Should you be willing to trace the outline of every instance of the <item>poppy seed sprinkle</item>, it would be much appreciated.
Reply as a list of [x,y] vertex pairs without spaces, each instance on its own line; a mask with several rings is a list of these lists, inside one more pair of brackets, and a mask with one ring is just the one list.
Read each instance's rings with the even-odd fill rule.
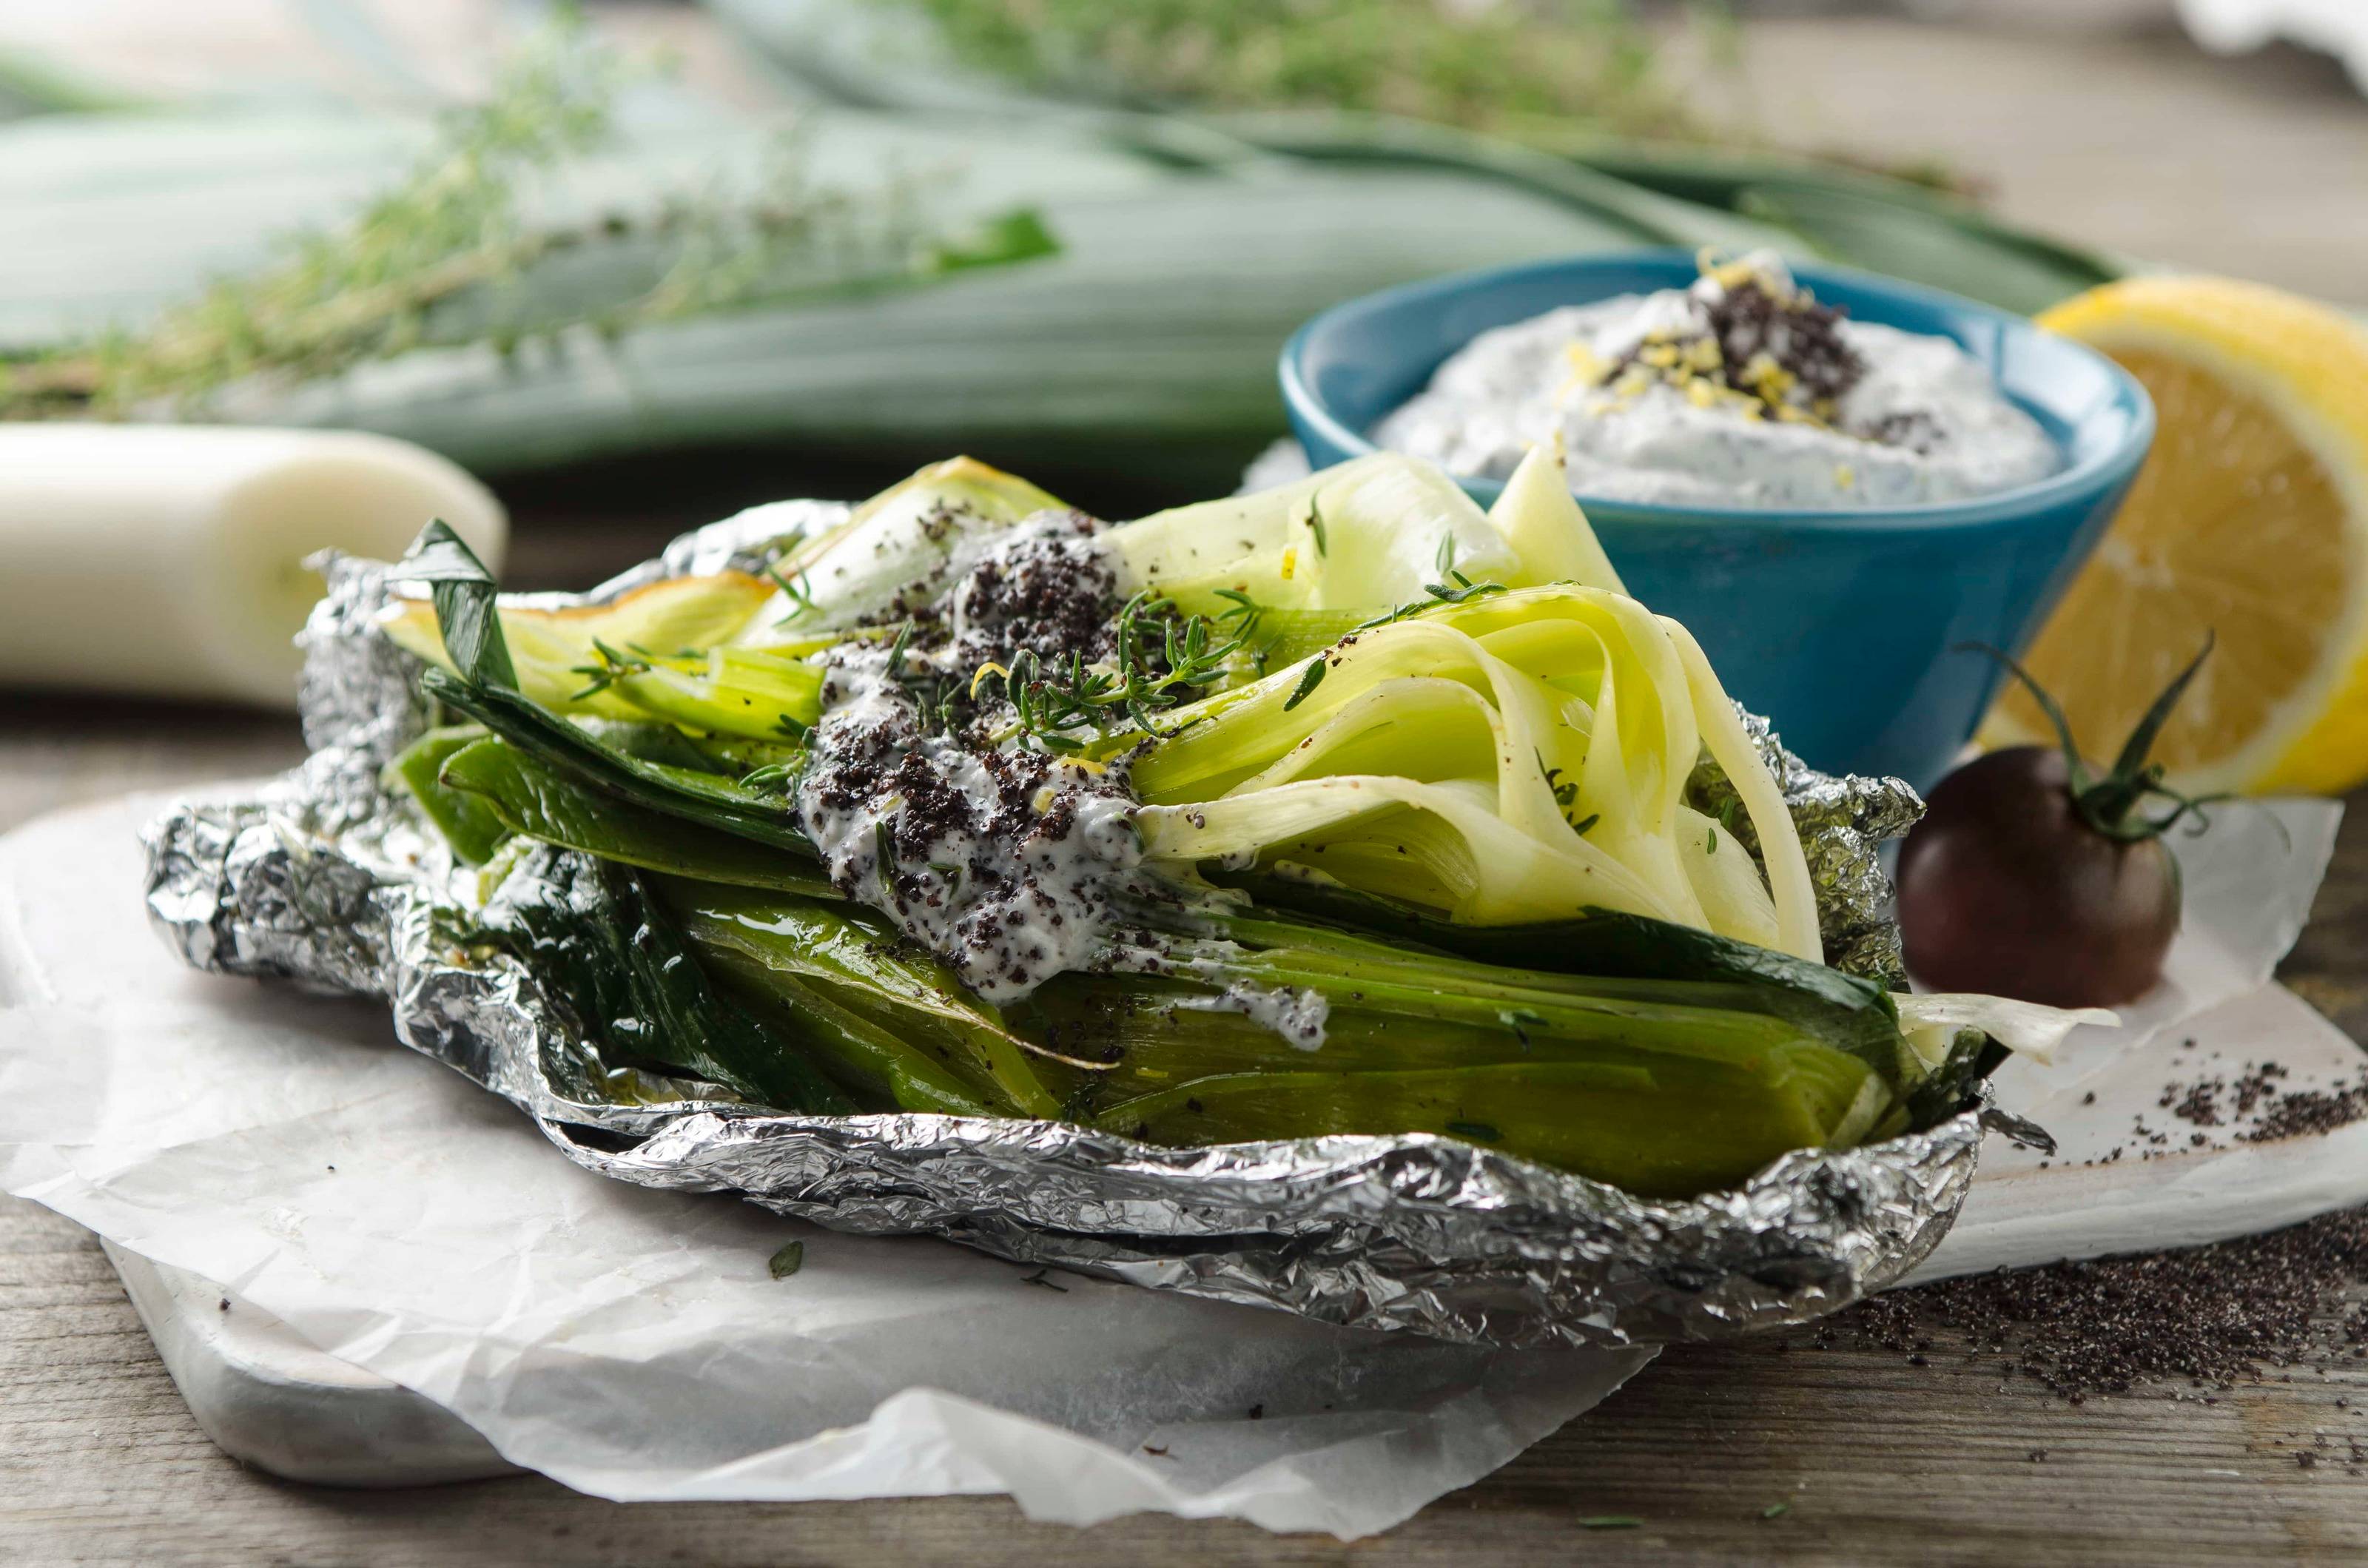
[[1815,1346],[1900,1351],[1912,1365],[1990,1364],[2037,1381],[2071,1403],[2167,1382],[2222,1390],[2297,1364],[2313,1352],[2368,1360],[2368,1309],[2360,1288],[2368,1284],[2368,1208],[2327,1215],[2288,1229],[2177,1252],[2126,1256],[1962,1278],[1878,1296],[1816,1326]]

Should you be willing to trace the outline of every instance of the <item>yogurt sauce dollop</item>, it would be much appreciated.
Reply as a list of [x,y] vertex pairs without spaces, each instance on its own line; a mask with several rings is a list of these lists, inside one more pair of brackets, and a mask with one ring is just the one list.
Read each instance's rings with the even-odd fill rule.
[[932,601],[898,600],[910,612],[894,642],[853,642],[832,651],[821,692],[823,709],[794,796],[802,824],[840,892],[882,911],[988,1002],[1014,1001],[1061,971],[1110,966],[1112,895],[1137,888],[1133,874],[1142,858],[1124,767],[1090,767],[1028,749],[996,733],[998,714],[980,711],[973,671],[991,659],[1000,667],[1024,648],[1042,658],[1101,655],[1116,604],[1115,579],[1094,538],[1100,525],[1076,513],[1042,512],[968,553],[968,571]]
[[1634,502],[1782,507],[1875,508],[1964,499],[2036,482],[2062,466],[2061,453],[2037,422],[2001,395],[1987,370],[1949,339],[1852,321],[1795,284],[1780,256],[1763,251],[1713,267],[1691,287],[1564,308],[1481,335],[1440,366],[1427,389],[1381,420],[1371,435],[1377,445],[1427,459],[1459,475],[1507,478],[1535,443],[1559,437],[1575,492]]

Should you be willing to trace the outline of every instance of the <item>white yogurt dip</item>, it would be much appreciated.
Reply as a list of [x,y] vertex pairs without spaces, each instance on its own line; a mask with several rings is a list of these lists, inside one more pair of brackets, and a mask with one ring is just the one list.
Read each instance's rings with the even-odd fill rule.
[[1762,252],[1706,271],[1692,287],[1567,307],[1481,335],[1440,366],[1427,389],[1381,420],[1371,434],[1376,445],[1428,459],[1457,475],[1507,478],[1536,442],[1560,438],[1573,490],[1582,494],[1641,502],[1735,506],[1875,508],[1964,499],[2034,483],[2062,467],[2062,455],[2038,423],[2002,396],[1986,369],[1950,340],[1849,320],[1796,286],[1779,256]]

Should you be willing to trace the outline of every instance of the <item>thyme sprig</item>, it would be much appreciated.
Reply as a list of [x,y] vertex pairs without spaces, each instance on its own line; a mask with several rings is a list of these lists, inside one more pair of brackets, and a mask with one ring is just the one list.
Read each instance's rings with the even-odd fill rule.
[[1264,608],[1246,591],[1228,588],[1214,589],[1215,597],[1226,600],[1231,608],[1218,614],[1217,620],[1228,626],[1237,639],[1246,641],[1254,635],[1263,618]]
[[[1660,57],[1660,40],[1632,0],[1595,0],[1584,5],[1444,6],[1430,0],[1140,0],[1118,6],[1104,0],[871,0],[933,22],[952,59],[1039,89],[1134,105],[1380,111],[1516,134],[1547,124],[1650,138],[1702,137],[1708,132]],[[1697,52],[1722,62],[1732,49],[1722,6],[1698,2],[1688,9],[1709,47]]]
[[[1444,573],[1449,581],[1426,585],[1427,598],[1405,603],[1387,612],[1358,624],[1353,631],[1361,631],[1403,621],[1445,605],[1458,605],[1510,591],[1506,585],[1493,582],[1474,582],[1461,572],[1451,569]],[[1442,556],[1452,551],[1452,541],[1442,547]]]
[[655,667],[656,658],[637,644],[630,644],[632,654],[622,653],[596,637],[593,641],[596,664],[572,666],[570,672],[586,676],[589,684],[571,696],[570,701],[583,701],[607,689],[620,679],[651,672]]
[[916,621],[908,619],[897,625],[883,664],[883,677],[902,688],[917,708],[924,729],[948,734],[957,729],[962,703],[975,690],[975,679],[966,686],[939,669],[934,662],[916,664],[910,658],[919,628]]
[[1059,247],[1031,211],[1012,210],[959,235],[930,231],[913,181],[899,176],[876,189],[823,188],[806,178],[803,143],[792,131],[780,138],[755,187],[676,195],[576,221],[536,222],[528,199],[611,139],[616,93],[643,68],[567,19],[532,38],[501,64],[485,102],[448,115],[416,165],[347,222],[290,235],[257,270],[215,280],[144,324],[30,355],[0,355],[0,418],[114,416],[151,409],[193,414],[233,383],[311,381],[420,348],[485,345],[509,356],[527,340],[587,329],[607,339],[647,324],[776,300],[863,290],[1049,254]]
[[1321,654],[1310,660],[1299,682],[1289,698],[1283,702],[1282,710],[1286,712],[1292,711],[1314,693],[1321,684],[1329,667],[1326,658]]
[[742,776],[738,781],[742,789],[751,790],[777,790],[785,795],[794,794],[803,769],[804,758],[795,762],[775,763],[757,767]]
[[1018,727],[1052,753],[1074,756],[1086,748],[1089,733],[1099,733],[1121,716],[1146,733],[1168,737],[1182,731],[1160,729],[1156,715],[1199,695],[1224,677],[1248,650],[1263,608],[1244,591],[1218,590],[1232,607],[1214,617],[1178,613],[1175,602],[1158,590],[1145,589],[1131,597],[1117,617],[1114,657],[1107,664],[1087,662],[1081,651],[1072,651],[1065,661],[1042,659],[1031,650],[1021,650],[1008,666],[984,665],[972,680],[973,691],[984,679],[1000,679]]
[[1543,753],[1535,754],[1552,796],[1565,821],[1577,835],[1583,836],[1600,821],[1600,812],[1590,813],[1583,818],[1574,817],[1571,813],[1577,803],[1580,787],[1577,781],[1565,778],[1561,768],[1545,765]]
[[793,624],[818,611],[819,608],[813,595],[809,574],[802,570],[793,580],[787,577],[775,566],[768,564],[764,572],[793,607],[773,623],[777,626],[786,626]]

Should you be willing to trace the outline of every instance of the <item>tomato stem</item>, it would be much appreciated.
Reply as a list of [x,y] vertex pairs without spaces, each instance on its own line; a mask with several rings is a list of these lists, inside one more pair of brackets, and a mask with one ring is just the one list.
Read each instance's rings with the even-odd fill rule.
[[[2078,814],[2092,830],[2116,842],[2134,843],[2159,836],[2188,815],[2196,816],[2195,833],[2208,825],[2204,807],[2233,797],[2227,792],[2192,798],[2164,784],[2164,765],[2148,760],[2148,753],[2216,642],[2209,630],[2202,648],[2157,696],[2132,730],[2110,770],[2100,778],[2092,778],[2061,706],[2017,661],[1998,648],[1979,642],[1957,644],[1953,652],[1979,652],[1991,657],[2025,687],[2056,733],[2066,763],[2069,792]],[[2141,801],[2156,795],[2173,802],[2173,810],[2152,819],[2135,811]]]

